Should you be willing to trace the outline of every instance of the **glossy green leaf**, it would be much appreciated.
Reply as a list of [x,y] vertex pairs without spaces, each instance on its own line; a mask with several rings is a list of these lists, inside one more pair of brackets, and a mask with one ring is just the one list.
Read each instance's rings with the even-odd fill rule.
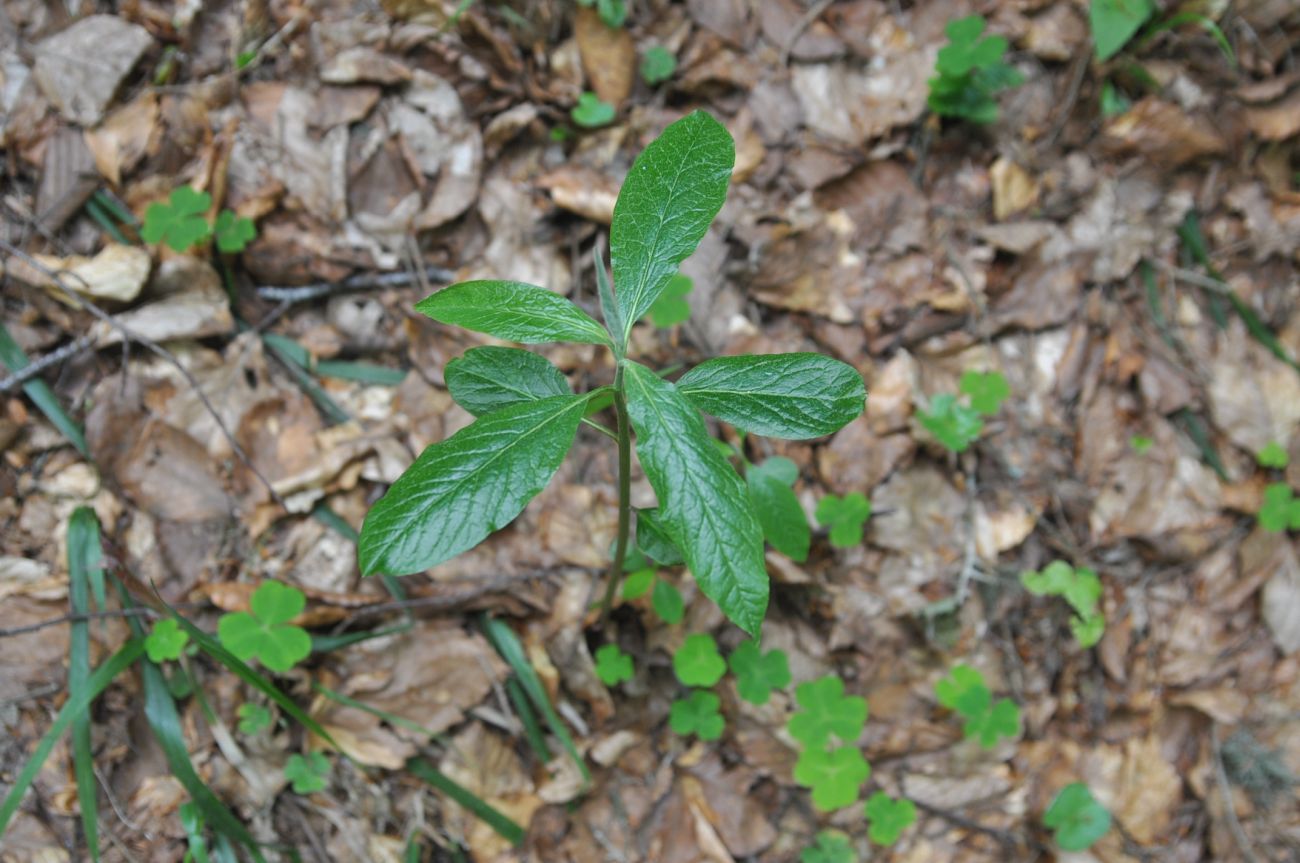
[[305,609],[305,597],[301,590],[273,581],[266,581],[251,595],[251,612],[236,612],[223,615],[218,622],[218,635],[223,646],[239,659],[246,662],[256,656],[269,671],[286,672],[311,653],[311,640],[305,629],[288,623]]
[[687,635],[681,646],[674,652],[673,659],[674,672],[680,682],[687,686],[710,687],[717,683],[726,672],[726,664],[719,652],[714,638],[706,633],[695,633]]
[[680,622],[684,615],[684,602],[679,590],[671,583],[660,579],[655,582],[652,592],[651,603],[657,615],[667,624],[672,625]]
[[630,681],[634,675],[634,668],[632,658],[621,650],[617,644],[606,644],[597,649],[594,656],[596,676],[607,686],[614,686],[621,682]]
[[802,710],[791,717],[787,725],[791,736],[810,749],[824,747],[833,735],[843,742],[851,743],[861,735],[868,713],[868,706],[864,697],[844,695],[843,681],[833,674],[796,686],[796,700]]
[[636,510],[636,538],[637,546],[642,553],[662,566],[675,566],[684,563],[684,557],[669,535],[659,516],[658,508]]
[[509,407],[488,414],[444,441],[429,446],[366,515],[358,547],[359,566],[365,575],[381,572],[400,575],[422,571],[471,548],[515,518],[528,502],[549,482],[571,446],[585,406],[584,396],[555,396]]
[[237,253],[243,251],[250,242],[256,238],[256,228],[253,221],[246,217],[242,217],[229,210],[223,210],[218,216],[215,226],[215,240],[220,253]]
[[1155,11],[1155,7],[1151,0],[1092,0],[1089,15],[1095,50],[1096,58],[1103,61],[1115,55],[1123,48]]
[[742,699],[756,705],[763,705],[769,700],[772,690],[787,687],[792,680],[786,653],[778,648],[763,653],[756,642],[750,640],[742,643],[732,652],[728,659],[729,666],[736,679],[737,691]]
[[725,721],[719,712],[720,698],[714,693],[698,689],[692,691],[688,697],[674,701],[670,708],[669,724],[671,729],[677,734],[685,736],[694,733],[700,740],[709,741],[720,739],[725,727]]
[[698,408],[744,431],[785,439],[808,439],[833,433],[862,413],[866,395],[862,377],[855,369],[841,362],[815,353],[791,353],[787,354],[728,356],[705,361],[675,382],[678,390]]
[[563,373],[542,356],[519,348],[484,346],[470,349],[463,355],[448,362],[444,370],[444,377],[449,391],[456,402],[475,416],[482,416],[498,409],[553,396],[571,395],[572,391]]
[[647,312],[677,268],[695,249],[724,202],[735,158],[734,142],[724,126],[705,112],[697,111],[673,123],[637,157],[620,190],[611,222],[610,243],[614,285],[623,313],[623,333],[616,334],[621,344],[626,344],[631,326]]
[[832,749],[813,747],[805,749],[801,754],[793,771],[793,778],[799,785],[810,788],[814,807],[822,811],[830,811],[850,805],[857,801],[860,786],[870,777],[870,767],[859,749],[854,746],[847,745]]
[[613,346],[609,335],[600,324],[567,299],[549,290],[525,283],[499,280],[479,280],[454,284],[432,294],[416,304],[415,309],[436,321],[461,327],[519,343],[576,342]]
[[734,623],[757,637],[767,605],[769,586],[763,553],[762,529],[752,509],[744,483],[715,447],[699,414],[674,387],[640,364],[627,361],[624,371],[629,415],[637,436],[636,448],[642,467],[658,498],[661,519],[674,543],[683,551],[687,565],[705,595],[711,598]]
[[[596,276],[598,298],[602,316],[607,330],[611,333],[621,333],[624,327],[622,313],[618,300],[614,293],[610,277],[600,250],[600,246],[596,244],[593,248],[593,263]],[[615,339],[614,349],[617,360],[622,358],[622,343]]]
[[662,292],[649,309],[648,315],[657,328],[667,328],[684,322],[689,319],[691,311],[689,303],[685,298],[692,290],[693,284],[690,278],[679,273],[669,279]]
[[876,791],[865,803],[865,814],[869,822],[868,838],[874,843],[880,845],[893,845],[904,831],[916,821],[917,813],[915,804],[910,800],[892,798],[883,791]]
[[655,581],[655,571],[650,568],[642,568],[633,571],[626,576],[621,591],[622,598],[626,601],[635,600],[647,594],[651,589]]
[[1096,799],[1084,783],[1074,782],[1062,788],[1044,814],[1043,819],[1044,826],[1054,831],[1057,844],[1063,851],[1083,851],[1107,833],[1111,825],[1111,815]]

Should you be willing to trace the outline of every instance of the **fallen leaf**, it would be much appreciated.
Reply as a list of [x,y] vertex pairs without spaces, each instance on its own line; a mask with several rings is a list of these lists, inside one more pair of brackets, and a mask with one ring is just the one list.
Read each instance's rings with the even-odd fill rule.
[[996,160],[990,168],[990,178],[993,194],[994,219],[1002,221],[1010,216],[1028,209],[1037,203],[1039,195],[1038,185],[1033,177],[1015,162],[1003,157]]
[[601,101],[618,108],[631,93],[636,73],[636,48],[631,34],[625,27],[611,28],[602,21],[596,9],[591,7],[578,8],[574,24],[574,32],[584,69],[594,91]]
[[75,22],[65,29],[35,46],[34,78],[46,96],[69,121],[84,126],[93,126],[100,121],[121,82],[154,42],[147,30],[113,15],[90,15]]
[[1107,143],[1123,152],[1136,152],[1154,161],[1170,166],[1179,166],[1203,157],[1226,153],[1229,145],[1215,120],[1203,115],[1192,116],[1177,105],[1149,96],[1106,123],[1103,134]]
[[95,128],[84,131],[85,138],[99,173],[115,187],[121,184],[123,173],[132,170],[144,156],[157,150],[162,128],[159,123],[159,103],[156,94],[146,92],[128,104],[110,113],[104,121]]
[[125,303],[134,300],[140,293],[149,275],[152,263],[149,253],[140,247],[109,243],[92,258],[76,255],[65,258],[48,255],[31,256],[40,266],[62,276],[58,282],[21,258],[10,259],[8,269],[9,275],[35,286],[57,291],[60,283],[87,297]]

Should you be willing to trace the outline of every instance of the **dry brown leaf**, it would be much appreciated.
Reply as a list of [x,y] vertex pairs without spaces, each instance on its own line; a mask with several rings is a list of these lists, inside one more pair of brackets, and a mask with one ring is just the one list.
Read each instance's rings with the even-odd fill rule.
[[818,64],[798,65],[793,68],[793,87],[802,107],[808,127],[823,137],[845,145],[858,146],[875,139],[892,129],[916,121],[925,110],[929,78],[933,73],[935,51],[929,48],[904,52],[865,69],[845,64]]
[[996,220],[1003,221],[1010,216],[1028,209],[1037,203],[1039,195],[1038,183],[1024,169],[1014,162],[1004,157],[995,161],[990,169],[990,179],[992,187],[994,216]]
[[1270,141],[1281,141],[1293,137],[1300,132],[1300,87],[1295,87],[1283,98],[1272,104],[1261,106],[1251,106],[1245,111],[1246,122],[1252,132],[1263,140]]
[[85,131],[85,140],[94,158],[95,164],[101,175],[115,186],[120,185],[123,173],[132,170],[145,155],[157,150],[162,130],[159,120],[159,101],[154,93],[144,93],[125,106],[113,111],[98,127]]
[[576,214],[599,224],[610,225],[619,189],[617,183],[602,172],[582,165],[567,164],[541,175],[536,181],[538,187],[547,190],[558,207]]
[[347,49],[329,58],[321,67],[319,73],[320,80],[329,84],[346,84],[369,83],[384,85],[395,85],[411,81],[411,71],[402,63],[372,48],[359,46]]
[[1278,649],[1284,654],[1290,654],[1300,651],[1300,562],[1292,546],[1284,543],[1275,557],[1276,568],[1265,585],[1261,597],[1261,614]]
[[92,258],[76,255],[65,258],[49,255],[31,255],[32,259],[43,268],[60,275],[61,279],[57,281],[22,258],[11,259],[8,266],[8,274],[31,285],[57,291],[60,284],[93,298],[125,303],[134,300],[140,293],[149,275],[152,263],[149,253],[140,247],[109,243]]
[[89,15],[35,46],[34,78],[47,97],[68,120],[83,126],[93,126],[99,122],[122,81],[154,41],[147,30],[113,15]]
[[[208,262],[188,257],[173,257],[162,262],[150,283],[147,295],[151,300],[135,309],[113,316],[118,324],[136,336],[159,342],[181,339],[195,339],[227,334],[235,327],[229,302],[216,272]],[[116,344],[124,338],[122,332],[103,321],[96,321],[91,331],[100,346]]]
[[1105,126],[1104,133],[1107,142],[1123,151],[1136,152],[1154,161],[1170,166],[1179,166],[1203,157],[1227,153],[1228,142],[1221,131],[1222,127],[1208,117],[1190,115],[1177,105],[1150,96],[1138,102],[1129,110],[1111,119]]
[[595,8],[578,8],[574,24],[574,32],[584,69],[592,89],[601,100],[618,108],[631,93],[636,74],[636,48],[631,34],[625,27],[611,28],[604,23]]

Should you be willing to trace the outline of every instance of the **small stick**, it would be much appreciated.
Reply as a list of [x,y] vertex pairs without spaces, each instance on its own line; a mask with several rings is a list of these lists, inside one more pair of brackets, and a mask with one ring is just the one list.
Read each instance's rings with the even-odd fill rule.
[[356,275],[338,282],[321,282],[303,286],[265,286],[257,289],[258,296],[263,299],[291,304],[296,304],[339,293],[387,287],[405,287],[426,279],[432,282],[448,283],[454,280],[456,274],[442,267],[428,266],[422,271],[405,271],[381,274],[368,273]]
[[86,335],[67,344],[29,363],[28,365],[0,380],[0,393],[7,392],[21,386],[46,370],[88,350],[94,343],[94,337]]

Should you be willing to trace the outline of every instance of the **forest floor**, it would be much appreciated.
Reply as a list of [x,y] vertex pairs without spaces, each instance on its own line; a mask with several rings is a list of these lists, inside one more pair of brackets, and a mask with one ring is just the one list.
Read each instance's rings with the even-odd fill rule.
[[[889,2],[882,0],[632,0],[620,28],[565,0],[464,3],[442,0],[76,4],[5,0],[0,48],[4,376],[30,358],[41,374],[0,384],[0,789],[7,793],[72,692],[79,632],[95,668],[133,637],[110,586],[107,615],[76,628],[62,617],[87,606],[69,576],[71,514],[89,506],[102,526],[105,566],[139,602],[168,601],[209,634],[269,579],[300,588],[318,651],[270,681],[327,733],[333,746],[206,652],[165,664],[180,748],[162,746],[144,659],[109,685],[88,713],[103,860],[177,860],[203,840],[216,860],[242,828],[280,857],[319,860],[794,862],[828,828],[847,836],[853,854],[808,861],[1297,861],[1300,848],[1300,544],[1300,353],[1300,18],[1291,2],[1157,3],[1145,34],[1098,62],[1084,0]],[[650,596],[621,600],[607,628],[597,618],[616,522],[616,449],[587,427],[549,487],[510,525],[467,554],[399,582],[359,576],[353,539],[369,507],[422,449],[471,423],[442,378],[446,362],[489,339],[422,318],[413,303],[449,281],[493,277],[540,284],[595,312],[594,247],[603,248],[619,186],[636,154],[671,121],[700,107],[728,126],[738,151],[728,203],[687,263],[689,319],[635,328],[632,351],[661,369],[734,353],[823,352],[860,370],[869,392],[865,414],[829,438],[788,443],[713,429],[754,461],[786,456],[814,536],[806,561],[768,552],[773,597],[761,644],[784,651],[794,681],[757,707],[719,683],[724,733],[708,742],[670,730],[669,707],[682,693],[670,659],[689,633],[711,633],[726,655],[744,639],[678,566],[656,572],[685,599],[680,621],[665,623]],[[861,791],[914,801],[918,817],[891,846],[870,842],[862,805],[821,813],[793,778],[795,685],[833,673],[870,706],[858,746],[873,768]],[[988,126],[932,115],[926,97],[947,22],[978,11],[1011,45],[1005,59],[1023,75]],[[60,738],[0,839],[0,861],[87,859],[72,738]],[[182,185],[210,194],[198,217],[229,209],[256,229],[241,251],[142,243],[133,224]],[[1021,711],[1016,733],[983,748],[934,689],[960,663]],[[1065,600],[1029,593],[1020,576],[1057,561],[1098,575],[1104,630],[1094,647],[1081,647]],[[1010,391],[959,453],[928,422],[971,371],[998,373]],[[1083,782],[1114,823],[1088,851],[1061,852],[1042,817],[1058,791]],[[507,623],[592,777],[588,783],[550,726],[530,714],[513,669],[485,635],[485,619]],[[823,497],[857,492],[872,505],[861,541],[833,545],[813,514]],[[537,346],[580,390],[609,382],[613,365],[603,348]],[[527,832],[517,846],[410,767],[419,757]],[[295,793],[285,765],[309,751],[326,755],[323,788]],[[631,681],[605,686],[592,655],[612,641],[634,660]],[[177,758],[215,795],[196,823],[180,816],[193,791]],[[676,58],[667,80],[646,84],[640,64],[658,46]],[[273,708],[270,728],[241,727],[243,705]],[[571,110],[588,91],[615,110],[603,119]],[[636,471],[633,503],[652,506],[654,492]],[[1174,18],[1193,5],[1216,24]]]

